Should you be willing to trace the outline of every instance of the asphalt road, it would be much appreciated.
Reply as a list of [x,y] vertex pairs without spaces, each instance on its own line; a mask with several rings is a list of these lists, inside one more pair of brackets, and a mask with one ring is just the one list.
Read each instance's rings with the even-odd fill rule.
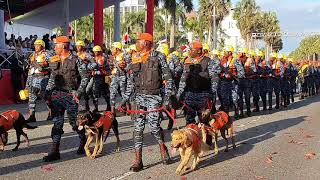
[[[175,170],[180,160],[178,154],[172,156],[174,164],[166,166],[160,163],[159,147],[151,134],[148,126],[146,126],[144,139],[143,160],[145,167],[143,171],[136,173],[130,173],[129,168],[134,159],[132,136],[132,123],[129,117],[118,117],[121,142],[121,152],[115,152],[115,138],[112,133],[105,144],[102,155],[93,161],[83,156],[79,156],[75,153],[78,143],[78,136],[71,130],[70,125],[66,122],[64,128],[65,133],[62,140],[61,149],[61,160],[51,163],[43,163],[42,158],[50,148],[50,141],[51,123],[42,119],[46,119],[46,112],[43,104],[37,109],[41,112],[37,114],[39,128],[26,131],[31,141],[31,146],[27,147],[23,142],[18,152],[11,151],[16,142],[14,130],[9,132],[9,144],[4,152],[0,152],[0,179],[117,179],[228,179],[232,180],[276,179],[305,180],[320,179],[320,119],[320,96],[309,98],[303,101],[299,101],[280,111],[262,112],[252,117],[235,121],[237,149],[224,153],[223,150],[224,142],[219,138],[220,153],[215,156],[212,151],[207,152],[200,163],[200,167],[194,172],[187,171],[182,177],[175,175]],[[0,107],[1,112],[7,109],[15,108],[26,114],[26,104],[10,106],[4,106]],[[168,147],[170,146],[170,132],[166,131],[166,139]],[[177,126],[183,126],[184,120],[179,118]],[[166,127],[168,121],[164,121],[161,126]]]

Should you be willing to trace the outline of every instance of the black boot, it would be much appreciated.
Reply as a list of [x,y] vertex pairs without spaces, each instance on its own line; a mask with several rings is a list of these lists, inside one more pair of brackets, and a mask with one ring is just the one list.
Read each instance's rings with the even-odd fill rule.
[[251,112],[250,108],[247,108],[247,112],[246,113],[248,117],[251,117]]
[[253,103],[255,104],[255,110],[254,108],[253,112],[260,112],[260,111],[259,107],[258,102]]
[[138,172],[143,169],[142,156],[142,149],[135,149],[135,160],[134,164],[130,167],[130,170],[134,172]]
[[35,112],[33,111],[29,113],[31,114],[30,115],[28,119],[27,118],[27,122],[36,122]]
[[43,161],[46,162],[48,162],[55,161],[60,159],[60,154],[59,149],[60,143],[53,143],[52,147],[52,151],[46,156],[43,157]]
[[264,99],[263,104],[263,111],[266,111],[267,109],[266,99],[265,101]]
[[275,109],[279,109],[280,108],[279,104],[280,105],[279,99],[279,95],[276,95],[276,104]]
[[236,105],[235,107],[234,105],[235,113],[234,115],[235,119],[239,119],[239,109]]
[[240,108],[240,111],[239,118],[243,118],[244,116],[243,108]]
[[291,98],[291,102],[294,103],[294,95],[292,93]]

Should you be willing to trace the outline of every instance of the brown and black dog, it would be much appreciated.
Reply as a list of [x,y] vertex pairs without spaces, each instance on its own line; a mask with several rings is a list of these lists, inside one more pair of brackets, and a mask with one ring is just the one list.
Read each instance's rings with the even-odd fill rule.
[[35,126],[31,126],[27,124],[27,122],[24,117],[21,113],[15,110],[9,110],[0,114],[0,151],[4,151],[4,148],[7,143],[8,139],[8,135],[7,131],[8,131],[13,128],[16,130],[17,141],[17,145],[16,146],[13,150],[14,151],[18,150],[20,143],[20,136],[22,135],[24,136],[26,140],[27,146],[29,146],[29,140],[27,135],[23,130],[24,126],[25,127],[28,129],[34,129],[37,127]]
[[[118,127],[118,123],[113,114],[109,111],[107,111],[102,114],[97,113],[93,113],[89,111],[80,111],[78,114],[77,120],[79,128],[79,130],[85,129],[87,133],[87,141],[84,148],[86,153],[86,156],[92,159],[96,158],[96,156],[102,152],[103,144],[104,142],[107,138],[110,132],[111,127],[112,128],[117,139],[117,151],[120,151],[120,141]],[[89,147],[94,138],[95,137],[96,142],[95,147],[93,153],[91,153]],[[103,141],[103,136],[106,131],[106,135],[104,140]]]
[[214,114],[211,114],[211,110],[209,109],[205,109],[202,113],[201,117],[202,121],[204,124],[199,125],[201,128],[204,139],[205,141],[207,136],[207,134],[212,135],[214,139],[214,146],[215,144],[214,150],[216,155],[218,152],[218,147],[217,142],[218,136],[218,132],[219,130],[222,137],[225,141],[226,147],[224,151],[227,152],[228,150],[228,140],[226,136],[226,132],[227,133],[229,138],[231,138],[233,149],[235,149],[236,148],[234,136],[233,122],[233,118],[223,111],[220,111]]

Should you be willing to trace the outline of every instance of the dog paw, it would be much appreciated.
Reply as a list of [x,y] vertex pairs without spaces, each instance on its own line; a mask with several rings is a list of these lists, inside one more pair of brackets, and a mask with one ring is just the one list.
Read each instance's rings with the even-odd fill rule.
[[93,160],[97,157],[95,155],[91,155],[90,158],[91,159]]

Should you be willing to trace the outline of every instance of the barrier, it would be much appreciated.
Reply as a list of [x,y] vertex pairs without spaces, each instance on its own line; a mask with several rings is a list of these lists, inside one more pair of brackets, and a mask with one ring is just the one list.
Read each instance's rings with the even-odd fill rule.
[[7,69],[3,69],[2,71],[1,69],[2,77],[0,80],[0,105],[7,105],[14,104],[14,92],[12,84],[11,75],[11,70]]

